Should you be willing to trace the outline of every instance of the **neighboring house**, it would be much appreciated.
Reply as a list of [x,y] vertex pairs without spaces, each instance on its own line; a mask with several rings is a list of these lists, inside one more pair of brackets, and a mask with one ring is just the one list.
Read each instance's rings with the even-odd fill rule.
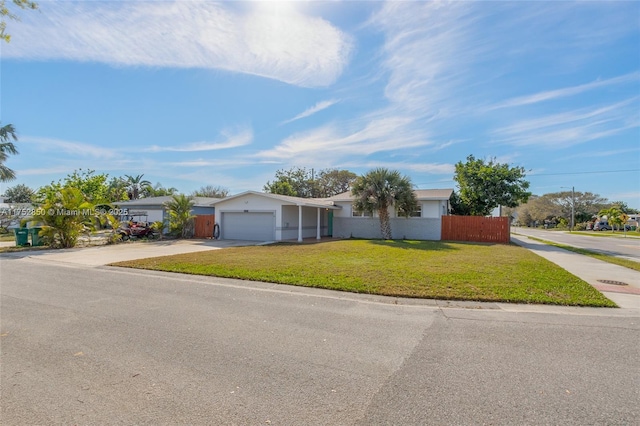
[[8,203],[0,202],[0,228],[12,229],[15,228],[20,228],[20,223],[22,220],[31,218],[33,215],[35,207],[32,203]]
[[[120,220],[126,220],[135,215],[147,215],[147,221],[151,223],[159,221],[165,223],[168,219],[168,215],[165,203],[172,200],[173,196],[163,196],[159,197],[151,197],[113,203],[119,208],[128,210],[128,214],[121,216]],[[206,197],[193,197],[194,206],[191,212],[195,215],[213,215],[215,212],[214,204],[221,199]]]
[[[264,241],[301,240],[305,238],[320,238],[326,236],[342,238],[380,238],[380,224],[376,213],[369,215],[353,210],[354,197],[348,192],[333,197],[320,199],[292,197],[274,194],[249,191],[220,200],[215,203],[216,220],[220,227],[220,238],[225,239]],[[415,190],[420,208],[408,218],[401,217],[394,211],[390,210],[393,238],[401,239],[440,240],[441,230],[441,217],[449,213],[449,200],[453,189],[442,190]]]

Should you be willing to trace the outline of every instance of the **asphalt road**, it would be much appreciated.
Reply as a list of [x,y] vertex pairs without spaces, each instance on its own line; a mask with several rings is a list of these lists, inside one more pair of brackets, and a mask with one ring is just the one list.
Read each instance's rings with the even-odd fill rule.
[[[554,242],[580,248],[588,249],[605,253],[616,256],[628,258],[636,261],[640,261],[640,238],[633,238],[639,234],[630,232],[628,238],[604,237],[590,236],[567,232],[520,227],[513,227],[512,232],[518,234],[532,236]],[[597,233],[596,230],[591,232]]]
[[229,280],[66,264],[39,259],[0,258],[1,423],[5,425],[44,424],[113,424],[362,425],[385,424],[419,425],[474,424],[640,424],[640,318],[635,310],[545,307],[404,300]]

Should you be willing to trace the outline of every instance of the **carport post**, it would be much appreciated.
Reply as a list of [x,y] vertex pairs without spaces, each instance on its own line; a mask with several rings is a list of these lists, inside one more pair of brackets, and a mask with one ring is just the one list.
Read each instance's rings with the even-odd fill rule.
[[298,242],[302,242],[303,241],[302,234],[302,205],[299,205],[299,213],[298,236]]
[[321,238],[321,232],[320,228],[321,220],[321,208],[317,208],[317,240],[320,240]]

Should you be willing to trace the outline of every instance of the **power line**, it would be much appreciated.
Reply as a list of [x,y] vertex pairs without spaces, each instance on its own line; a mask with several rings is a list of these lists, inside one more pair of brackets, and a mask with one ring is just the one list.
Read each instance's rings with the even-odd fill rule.
[[594,171],[572,172],[557,173],[533,174],[527,176],[546,176],[567,175],[572,175],[589,174],[610,173],[633,172],[639,172],[640,169],[628,169],[626,170],[616,170]]
[[[637,172],[640,172],[640,169],[627,169],[623,170],[615,170],[593,171],[570,172],[558,173],[552,173],[530,174],[525,175],[528,177],[547,176],[570,175],[592,174],[607,173]],[[443,180],[431,182],[426,182],[418,183],[415,185],[432,185],[453,182],[453,178],[448,180]]]

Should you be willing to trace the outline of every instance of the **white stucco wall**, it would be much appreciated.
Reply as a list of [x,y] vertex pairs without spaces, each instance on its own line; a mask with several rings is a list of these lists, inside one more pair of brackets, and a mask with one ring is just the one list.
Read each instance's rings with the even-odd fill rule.
[[[392,239],[427,240],[441,240],[441,218],[391,218]],[[336,238],[355,238],[378,239],[382,237],[380,226],[379,218],[356,218],[334,217],[333,230],[333,236]]]
[[[394,239],[441,240],[441,216],[446,213],[447,201],[431,200],[427,201],[419,201],[422,208],[422,218],[411,218],[397,217],[394,209],[388,209],[391,220],[392,235]],[[379,219],[377,213],[372,217],[352,217],[352,202],[335,202],[343,208],[334,212],[333,236],[339,238],[381,238]]]
[[[299,214],[297,205],[289,204],[284,201],[254,194],[246,194],[246,195],[228,200],[223,200],[215,204],[216,220],[222,221],[224,212],[270,212],[275,213],[275,239],[278,241],[298,238],[298,232]],[[314,207],[302,207],[303,221],[303,238],[317,237],[317,216],[318,208]],[[320,208],[321,220],[321,236],[328,235],[328,215],[325,208]],[[224,227],[224,223],[220,223],[220,227]]]

